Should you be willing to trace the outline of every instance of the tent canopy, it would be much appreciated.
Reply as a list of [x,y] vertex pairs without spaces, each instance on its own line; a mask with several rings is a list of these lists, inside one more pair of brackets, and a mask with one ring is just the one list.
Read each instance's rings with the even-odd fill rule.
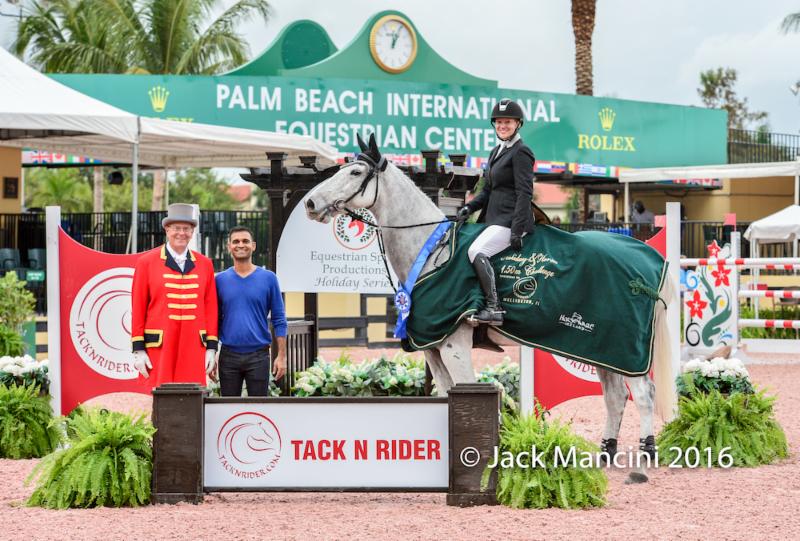
[[752,163],[678,167],[648,168],[624,170],[620,171],[620,183],[626,183],[651,182],[672,179],[732,178],[745,178],[783,176],[797,176],[800,172],[800,161],[784,162]]
[[744,237],[749,240],[756,240],[760,243],[769,243],[788,242],[800,238],[800,205],[792,205],[778,212],[756,221],[752,222],[745,232]]
[[[129,147],[137,138],[137,116],[80,93],[57,82],[28,66],[0,46],[0,146],[39,146],[39,140],[50,137],[70,138],[92,133],[98,140],[110,142],[127,142]],[[32,144],[12,144],[11,140],[27,141],[31,137]]]
[[0,146],[37,149],[89,157],[111,162],[128,163],[132,161],[132,143],[139,143],[139,164],[173,168],[194,167],[254,167],[268,164],[265,152],[283,152],[289,155],[290,163],[300,156],[317,156],[323,163],[336,161],[336,149],[310,137],[149,118],[142,118],[80,93],[32,69],[0,47]]

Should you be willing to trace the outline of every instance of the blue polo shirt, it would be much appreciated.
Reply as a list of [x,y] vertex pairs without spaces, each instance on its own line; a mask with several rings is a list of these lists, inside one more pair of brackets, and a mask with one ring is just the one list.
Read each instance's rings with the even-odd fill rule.
[[268,346],[272,340],[269,325],[270,319],[277,337],[285,337],[287,333],[287,325],[283,301],[277,277],[273,272],[260,267],[243,279],[232,267],[216,275],[215,279],[219,304],[219,324],[220,340],[224,347],[238,353],[250,353]]

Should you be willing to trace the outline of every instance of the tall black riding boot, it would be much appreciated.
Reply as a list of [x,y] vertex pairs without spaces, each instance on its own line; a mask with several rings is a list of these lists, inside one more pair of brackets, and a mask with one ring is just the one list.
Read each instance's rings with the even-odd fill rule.
[[479,322],[499,326],[503,324],[503,316],[504,312],[499,305],[495,281],[495,276],[494,271],[488,258],[483,254],[478,254],[473,261],[473,266],[478,277],[480,284],[485,296],[486,304],[485,308],[477,312],[472,317]]

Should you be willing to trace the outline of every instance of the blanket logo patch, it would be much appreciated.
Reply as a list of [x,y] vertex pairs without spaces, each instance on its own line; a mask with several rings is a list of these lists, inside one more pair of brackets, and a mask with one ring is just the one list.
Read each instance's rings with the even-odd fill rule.
[[564,314],[559,315],[559,324],[584,332],[588,332],[590,333],[594,332],[595,323],[590,323],[583,321],[583,316],[577,312],[573,312],[572,316],[568,316]]
[[542,280],[546,280],[555,276],[555,269],[547,268],[548,264],[558,265],[557,261],[542,253],[534,253],[527,257],[523,257],[518,254],[513,254],[500,258],[501,265],[499,271],[500,279],[509,281],[513,280],[512,295],[503,297],[503,302],[519,304],[539,305],[539,300],[533,299]]

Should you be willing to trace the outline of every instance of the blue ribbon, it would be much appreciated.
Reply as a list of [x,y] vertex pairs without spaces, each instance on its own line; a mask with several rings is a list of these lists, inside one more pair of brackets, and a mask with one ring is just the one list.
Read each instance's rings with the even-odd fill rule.
[[451,226],[451,222],[440,223],[427,240],[421,249],[409,272],[405,283],[400,283],[395,298],[395,306],[398,312],[398,317],[394,333],[394,338],[407,338],[406,327],[407,320],[410,314],[411,304],[411,294],[415,283],[424,265],[433,249],[437,246],[441,239]]

